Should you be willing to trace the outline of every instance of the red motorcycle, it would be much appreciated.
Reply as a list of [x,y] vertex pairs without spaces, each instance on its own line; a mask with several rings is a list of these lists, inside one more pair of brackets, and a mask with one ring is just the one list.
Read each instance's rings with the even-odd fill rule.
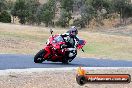
[[[34,62],[37,63],[41,63],[46,60],[48,61],[57,62],[61,62],[65,64],[68,64],[70,62],[76,57],[77,53],[77,49],[82,49],[83,53],[85,51],[81,48],[85,45],[86,42],[83,40],[79,39],[78,43],[76,44],[76,48],[67,48],[66,42],[65,42],[64,38],[60,35],[53,35],[51,36],[50,36],[46,43],[46,46],[41,50],[34,56]],[[51,31],[50,29],[51,34],[53,33],[52,29]]]

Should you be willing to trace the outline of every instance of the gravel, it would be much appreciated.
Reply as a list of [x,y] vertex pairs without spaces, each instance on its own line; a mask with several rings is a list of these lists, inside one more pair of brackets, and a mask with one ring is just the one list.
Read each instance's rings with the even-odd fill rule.
[[[74,71],[53,71],[33,72],[29,73],[23,72],[19,73],[15,72],[11,72],[6,75],[0,75],[0,88],[132,88],[132,83],[126,84],[86,84],[82,86],[78,85],[76,81],[76,70],[72,70]],[[88,73],[93,74],[128,74],[132,75],[132,69],[124,68],[125,69],[121,68],[123,69],[113,69],[107,70],[109,69],[92,70],[87,70]]]

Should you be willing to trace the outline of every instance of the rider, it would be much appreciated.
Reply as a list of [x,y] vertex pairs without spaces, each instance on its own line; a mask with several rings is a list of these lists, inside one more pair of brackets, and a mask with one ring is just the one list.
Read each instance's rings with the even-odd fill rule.
[[76,27],[74,26],[72,26],[66,33],[62,34],[62,36],[66,42],[68,44],[66,44],[68,48],[74,48],[75,46],[75,42],[76,44],[79,40],[77,37],[78,31]]
[[69,33],[70,36],[73,37],[78,41],[77,35],[78,33],[78,29],[74,26],[73,26],[65,33]]

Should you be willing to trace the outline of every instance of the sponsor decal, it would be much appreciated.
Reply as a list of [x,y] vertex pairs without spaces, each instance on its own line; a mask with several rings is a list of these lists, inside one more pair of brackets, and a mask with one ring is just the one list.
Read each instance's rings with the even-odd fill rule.
[[84,68],[83,70],[80,66],[77,70],[76,80],[79,85],[83,85],[87,83],[117,83],[115,84],[120,83],[130,83],[131,81],[131,76],[128,74],[87,74],[89,73],[84,70]]

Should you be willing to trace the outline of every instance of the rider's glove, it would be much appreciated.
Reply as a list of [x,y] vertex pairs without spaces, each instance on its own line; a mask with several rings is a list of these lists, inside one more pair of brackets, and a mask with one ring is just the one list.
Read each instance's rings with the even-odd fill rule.
[[63,44],[62,46],[61,44],[61,49],[66,48],[67,48],[67,45]]

